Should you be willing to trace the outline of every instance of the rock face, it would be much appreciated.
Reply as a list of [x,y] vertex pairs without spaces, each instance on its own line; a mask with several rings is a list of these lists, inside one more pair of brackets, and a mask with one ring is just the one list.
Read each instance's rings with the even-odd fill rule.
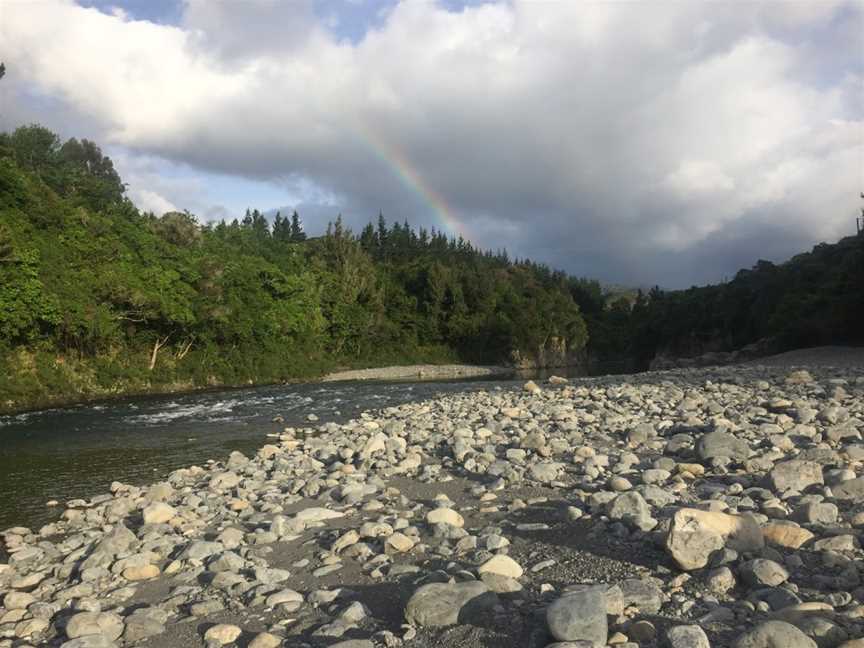
[[511,354],[511,363],[516,368],[525,370],[529,369],[584,366],[587,360],[585,353],[581,350],[573,351],[567,348],[566,338],[551,336],[532,353],[526,353],[515,349]]
[[445,626],[482,621],[490,609],[497,601],[497,597],[481,582],[470,582],[449,584],[445,583],[431,583],[420,588],[410,598],[406,607],[405,617],[409,624],[427,627]]
[[737,551],[758,551],[765,545],[760,527],[754,519],[744,516],[734,516],[723,513],[686,508],[678,511],[674,515],[665,546],[681,568],[685,570],[693,570],[705,567],[711,554],[728,546]]
[[589,586],[570,592],[553,602],[547,609],[546,618],[550,633],[559,641],[585,641],[597,646],[605,646],[608,636],[605,589],[601,586]]

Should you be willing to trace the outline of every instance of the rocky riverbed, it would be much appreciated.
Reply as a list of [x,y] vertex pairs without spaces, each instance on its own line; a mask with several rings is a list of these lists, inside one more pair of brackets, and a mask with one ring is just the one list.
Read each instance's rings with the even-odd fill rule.
[[550,382],[466,393],[369,412],[352,421],[288,428],[251,457],[234,452],[226,460],[173,471],[165,480],[143,488],[114,482],[109,494],[66,503],[59,520],[39,529],[11,528],[0,533],[9,564],[0,564],[0,648],[217,647],[414,647],[577,648],[602,647],[862,648],[864,644],[864,371],[854,367],[797,369],[751,366],[662,372],[626,377]]

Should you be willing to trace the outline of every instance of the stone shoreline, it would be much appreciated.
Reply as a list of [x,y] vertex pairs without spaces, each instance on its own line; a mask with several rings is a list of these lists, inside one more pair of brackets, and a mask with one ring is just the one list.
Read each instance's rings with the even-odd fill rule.
[[797,369],[750,366],[661,372],[490,389],[369,412],[346,424],[324,423],[286,430],[250,458],[234,451],[225,461],[178,470],[146,488],[114,483],[109,494],[65,503],[58,521],[39,529],[12,528],[0,533],[9,564],[0,564],[0,648],[216,647],[407,648],[417,647],[576,648],[707,648],[862,648],[864,644],[864,371],[859,367]]
[[365,380],[438,380],[454,378],[505,377],[513,375],[516,371],[511,368],[491,366],[482,366],[458,364],[443,365],[421,364],[419,365],[393,366],[336,372],[325,375],[320,381],[324,382]]

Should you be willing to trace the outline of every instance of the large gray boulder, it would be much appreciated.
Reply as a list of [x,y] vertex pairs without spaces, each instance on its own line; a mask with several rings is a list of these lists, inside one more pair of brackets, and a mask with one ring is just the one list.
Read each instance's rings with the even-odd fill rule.
[[459,583],[433,583],[422,586],[413,594],[406,605],[405,618],[411,624],[419,626],[433,627],[480,622],[491,607],[497,603],[497,597],[484,583],[477,581]]
[[818,648],[816,643],[795,626],[782,621],[766,621],[739,636],[733,644],[733,648]]
[[822,466],[815,462],[795,459],[778,463],[774,466],[769,475],[769,480],[774,491],[780,493],[790,490],[801,491],[814,484],[824,484]]
[[547,608],[546,618],[550,633],[559,641],[587,641],[599,646],[605,646],[608,636],[608,627],[606,613],[605,586],[584,586],[566,593]]
[[721,430],[717,430],[703,435],[697,443],[696,450],[701,459],[706,460],[723,457],[732,459],[738,461],[744,461],[749,458],[751,451],[748,443],[744,440],[738,438],[732,434]]
[[704,631],[701,627],[694,625],[683,625],[670,628],[667,632],[667,643],[670,648],[711,648],[709,640]]
[[832,488],[832,493],[834,498],[840,500],[847,500],[855,502],[864,501],[864,476],[843,482],[839,485]]

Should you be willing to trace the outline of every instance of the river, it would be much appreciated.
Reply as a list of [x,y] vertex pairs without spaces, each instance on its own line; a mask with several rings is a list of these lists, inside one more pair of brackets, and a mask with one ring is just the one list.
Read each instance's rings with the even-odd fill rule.
[[[315,414],[323,422],[348,420],[363,411],[431,398],[439,394],[514,385],[512,381],[473,380],[438,382],[349,382],[272,386],[155,397],[141,397],[0,417],[0,530],[20,525],[35,529],[57,518],[67,500],[107,493],[112,480],[139,485],[162,479],[174,469],[213,460],[224,460],[233,449],[250,455],[268,441],[268,434],[280,433],[285,426],[318,425],[307,421],[308,414]],[[50,499],[61,502],[56,509],[45,505]]]

